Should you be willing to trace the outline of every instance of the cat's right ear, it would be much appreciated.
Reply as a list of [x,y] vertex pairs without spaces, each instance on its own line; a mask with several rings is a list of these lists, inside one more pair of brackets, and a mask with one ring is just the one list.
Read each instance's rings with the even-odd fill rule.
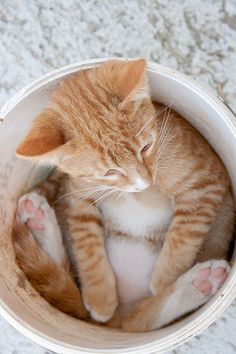
[[50,162],[56,162],[62,153],[63,147],[65,144],[65,140],[59,124],[55,118],[55,112],[48,109],[41,113],[35,120],[29,132],[23,141],[18,147],[16,151],[16,155],[22,157],[35,160],[35,161]]

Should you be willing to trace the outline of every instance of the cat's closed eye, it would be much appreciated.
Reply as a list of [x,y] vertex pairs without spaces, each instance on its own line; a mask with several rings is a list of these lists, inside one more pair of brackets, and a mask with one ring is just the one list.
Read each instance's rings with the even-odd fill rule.
[[143,154],[148,151],[151,147],[153,142],[151,141],[145,145],[144,146],[141,150],[141,154]]
[[106,172],[104,176],[107,177],[120,177],[124,174],[122,172],[114,168],[112,169],[110,169]]

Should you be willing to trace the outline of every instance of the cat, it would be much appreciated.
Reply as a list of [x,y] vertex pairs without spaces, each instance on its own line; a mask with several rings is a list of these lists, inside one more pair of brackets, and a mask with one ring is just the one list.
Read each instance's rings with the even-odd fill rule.
[[[48,106],[35,120],[30,131],[17,150],[17,155],[44,164],[54,165],[67,176],[62,182],[64,210],[71,240],[71,252],[77,267],[84,306],[92,318],[98,322],[114,324],[121,314],[121,327],[127,331],[146,331],[155,329],[198,307],[212,295],[224,281],[230,268],[225,261],[233,231],[234,207],[228,174],[219,158],[202,136],[183,118],[169,107],[165,107],[151,100],[146,72],[146,62],[142,60],[130,61],[110,61],[98,67],[81,71],[68,77],[59,83]],[[19,264],[27,275],[30,262],[37,274],[40,268],[31,257],[30,261],[22,253],[28,240],[37,247],[25,228],[20,238],[14,230],[14,242]],[[24,219],[20,210],[28,205],[36,211],[41,207],[27,194],[17,208],[22,222],[28,221],[28,227],[34,235],[35,216]],[[186,294],[188,305],[183,304],[182,309],[173,307],[178,296],[193,291],[205,299],[193,304]],[[81,317],[87,317],[79,296]],[[48,220],[44,230],[57,221]],[[141,274],[141,279],[136,278],[136,274]],[[48,246],[43,250],[48,253]],[[49,253],[50,261],[54,260]],[[193,267],[196,262],[201,262]]]
[[[78,288],[73,280],[62,239],[62,234],[57,222],[54,210],[49,205],[46,198],[41,195],[45,193],[44,184],[39,188],[24,195],[19,199],[17,212],[22,224],[17,224],[14,229],[13,238],[18,264],[25,273],[35,288],[54,306],[60,310],[80,319],[89,320],[88,314],[84,308]],[[145,306],[147,312],[142,316],[141,327],[131,327],[128,316],[124,322],[123,329],[129,331],[143,331],[160,328],[187,313],[198,308],[209,300],[223,284],[230,270],[228,263],[224,260],[211,260],[197,264],[184,274],[173,284],[167,289],[159,300],[159,305],[149,300],[150,305]],[[149,293],[148,282],[153,264],[157,253],[142,243],[125,239],[108,238],[108,255],[118,280],[118,287],[120,304],[119,309],[107,325],[111,327],[120,327],[122,319],[126,317],[132,304]],[[146,322],[152,320],[152,327]],[[139,312],[135,312],[138,317]]]

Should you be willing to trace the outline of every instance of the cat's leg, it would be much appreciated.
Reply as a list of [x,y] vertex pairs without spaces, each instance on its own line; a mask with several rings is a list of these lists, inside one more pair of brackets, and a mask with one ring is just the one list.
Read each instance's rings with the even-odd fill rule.
[[72,251],[77,265],[81,287],[83,300],[86,308],[90,313],[92,318],[99,322],[107,322],[113,315],[117,307],[118,302],[115,276],[107,257],[104,241],[104,229],[99,209],[93,204],[93,200],[81,200],[76,196],[74,199],[70,198],[69,206],[67,210],[67,218],[71,239]]
[[27,194],[20,198],[17,209],[17,219],[13,227],[13,243],[16,254],[16,259],[18,264],[34,287],[47,301],[60,310],[73,316],[80,318],[87,318],[87,313],[84,307],[79,290],[75,283],[71,273],[69,263],[64,250],[61,233],[57,223],[54,211],[48,204],[45,198],[34,192]]
[[223,260],[213,260],[202,263],[198,263],[194,267],[184,274],[173,284],[165,288],[161,295],[147,298],[142,300],[135,305],[131,312],[122,323],[123,330],[133,332],[141,332],[154,330],[164,326],[172,322],[182,316],[198,308],[209,300],[217,291],[221,287],[228,275],[230,268],[227,262]]
[[[151,278],[150,287],[153,295],[161,294],[165,287],[175,282],[178,278],[192,267],[196,260],[200,250],[208,236],[212,224],[215,220],[220,209],[223,204],[226,193],[226,187],[221,183],[208,186],[207,182],[201,181],[205,187],[200,191],[197,184],[196,189],[192,186],[176,198],[172,221],[166,235],[163,247],[157,259],[153,273]],[[209,191],[205,192],[208,187]],[[222,239],[225,236],[221,235]]]
[[234,202],[233,197],[231,191],[227,195],[223,204],[219,210],[217,215],[214,221],[211,226],[210,230],[197,257],[197,262],[203,262],[210,259],[227,259],[229,250],[230,242],[232,238],[234,228],[235,212]]
[[35,239],[43,251],[54,261],[59,264],[64,262],[66,257],[60,228],[59,227],[53,207],[50,207],[46,199],[42,196],[35,192],[31,192],[24,195],[19,199],[18,204],[17,216],[18,216],[21,222],[25,223],[33,235]]

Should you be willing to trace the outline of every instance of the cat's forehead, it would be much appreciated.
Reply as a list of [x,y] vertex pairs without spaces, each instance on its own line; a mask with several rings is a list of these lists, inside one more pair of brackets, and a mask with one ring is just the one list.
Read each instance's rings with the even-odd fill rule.
[[[92,135],[88,136],[84,145],[86,149],[84,148],[85,159],[90,158],[90,155],[94,157],[93,161],[98,163],[101,167],[111,165],[119,165],[120,166],[124,163],[130,162],[136,159],[138,148],[138,143],[132,135],[128,135],[124,134],[123,135],[121,131],[117,132],[113,131],[111,134],[103,132],[103,135]],[[79,140],[77,140],[77,144],[81,144]]]

